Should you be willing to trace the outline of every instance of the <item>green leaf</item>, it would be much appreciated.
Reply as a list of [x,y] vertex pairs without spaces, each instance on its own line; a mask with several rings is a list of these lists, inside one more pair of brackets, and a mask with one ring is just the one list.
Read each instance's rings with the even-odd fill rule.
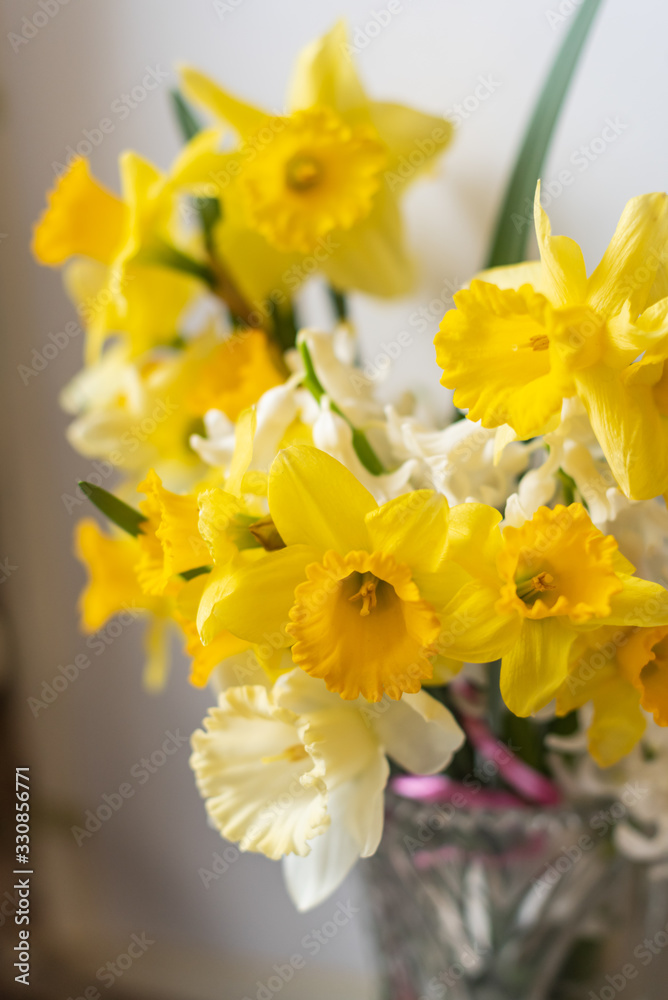
[[214,290],[218,281],[212,269],[205,264],[192,258],[166,242],[158,238],[154,238],[151,247],[140,250],[135,256],[135,260],[139,263],[149,265],[155,265],[172,269],[189,274],[200,279]]
[[[347,416],[334,401],[330,401],[331,410],[341,417],[348,425],[352,432],[352,443],[357,456],[366,469],[373,475],[377,476],[387,472],[364,432],[355,427]],[[305,370],[305,375],[302,383],[311,393],[318,402],[325,395],[325,391],[318,378],[305,340],[299,338],[298,346]]]
[[530,121],[498,216],[494,235],[486,267],[514,264],[526,259],[526,247],[529,234],[532,230],[532,214],[527,212],[527,205],[533,204],[535,190],[561,108],[587,37],[601,0],[584,0],[563,43],[544,85]]
[[[173,109],[181,131],[183,139],[187,143],[202,130],[202,126],[191,108],[179,91],[174,89],[170,91]],[[222,217],[221,203],[216,198],[204,197],[195,197],[193,201],[199,214],[207,247],[210,253],[213,248],[213,230]]]
[[170,92],[170,97],[172,101],[174,114],[180,127],[181,132],[186,142],[188,141],[201,131],[202,127],[194,113],[179,91],[173,88]]
[[138,536],[142,532],[141,525],[146,519],[141,513],[128,505],[114,495],[100,487],[82,480],[78,485],[88,498],[109,520],[134,537]]
[[208,565],[205,565],[197,567],[184,571],[179,574],[184,580],[189,581],[201,575],[208,574],[212,572],[212,567]]

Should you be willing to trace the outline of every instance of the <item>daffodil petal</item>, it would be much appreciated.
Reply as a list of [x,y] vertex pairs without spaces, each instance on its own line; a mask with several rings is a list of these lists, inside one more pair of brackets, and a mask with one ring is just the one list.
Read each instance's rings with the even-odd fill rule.
[[393,554],[399,562],[407,563],[415,571],[434,572],[444,559],[448,541],[448,504],[445,497],[430,490],[416,490],[393,499],[366,515],[366,522],[373,549]]
[[577,374],[578,395],[584,404],[596,436],[621,490],[632,499],[651,499],[668,490],[668,418],[664,417],[657,408],[653,385],[621,378],[619,372],[601,365]]
[[283,629],[289,620],[289,611],[294,602],[294,589],[306,576],[306,566],[318,557],[312,548],[301,545],[291,545],[284,549],[266,554],[249,564],[211,574],[211,581],[205,590],[200,603],[197,622],[202,641],[208,644],[220,630],[225,629],[242,638],[260,645],[268,644],[279,647],[290,644]]
[[299,744],[294,714],[272,703],[267,689],[262,686],[231,687],[220,695],[218,705],[205,720],[206,731],[196,731],[192,736],[193,753],[191,761],[200,793],[206,800],[207,811],[217,829],[227,838],[239,842],[241,849],[261,852],[275,860],[290,852],[306,855],[310,849],[309,841],[323,832],[329,824],[324,783],[308,754]]
[[271,468],[268,493],[270,511],[280,535],[288,546],[299,543],[320,551],[333,550],[341,554],[368,548],[369,538],[364,517],[377,506],[373,497],[343,465],[322,451],[306,446],[296,445],[283,450],[274,461]]
[[600,624],[636,626],[659,626],[668,624],[668,591],[660,585],[634,576],[624,578],[624,589],[609,598],[611,613]]
[[663,193],[653,193],[636,197],[630,200],[625,207],[612,239],[601,261],[590,277],[587,286],[587,301],[598,311],[612,315],[620,311],[625,301],[629,299],[636,314],[644,308],[668,239],[668,196]]
[[525,620],[515,641],[508,652],[503,655],[501,673],[501,692],[507,706],[516,716],[525,717],[537,711],[548,703],[568,676],[569,651],[578,633],[557,618],[547,618],[537,622]]
[[386,700],[370,710],[373,725],[388,755],[406,770],[416,774],[435,774],[448,765],[453,755],[464,741],[464,734],[448,709],[440,702],[423,690],[414,694],[404,694],[401,700],[396,702]]
[[358,121],[369,119],[368,101],[351,58],[345,53],[349,48],[349,40],[345,22],[341,20],[328,32],[302,49],[296,61],[289,89],[288,106],[291,111],[301,110],[318,105],[331,107],[350,120]]
[[184,94],[196,104],[205,108],[218,118],[232,126],[242,138],[247,138],[260,128],[267,118],[267,113],[233,96],[224,90],[211,79],[199,71],[189,66],[182,66],[179,71]]
[[584,260],[581,249],[576,242],[566,236],[552,236],[550,221],[540,202],[540,181],[536,189],[534,205],[534,214],[536,233],[542,264],[541,290],[553,304],[558,306],[583,303],[585,296],[587,279]]
[[386,102],[372,102],[370,108],[372,121],[379,134],[388,147],[389,153],[388,171],[395,171],[404,159],[411,164],[410,179],[427,170],[433,159],[446,149],[453,138],[454,130],[452,123],[446,119],[423,113],[402,105]]
[[445,657],[466,662],[488,662],[497,659],[505,653],[517,637],[520,629],[520,619],[513,615],[497,615],[495,608],[499,592],[475,580],[465,585],[441,613],[441,632],[435,644],[438,652]]

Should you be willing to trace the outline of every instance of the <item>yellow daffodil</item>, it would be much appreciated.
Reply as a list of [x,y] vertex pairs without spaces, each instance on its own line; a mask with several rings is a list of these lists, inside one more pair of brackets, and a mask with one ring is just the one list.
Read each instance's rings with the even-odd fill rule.
[[477,533],[478,557],[465,565],[478,578],[459,592],[443,614],[443,629],[450,657],[484,661],[502,658],[501,689],[506,704],[517,716],[526,716],[545,706],[567,678],[571,649],[579,634],[603,626],[668,626],[668,593],[662,586],[632,576],[635,568],[619,553],[616,540],[596,529],[582,505],[576,503],[567,507],[539,508],[531,520],[518,527],[507,526],[501,534],[497,527],[500,515],[491,511],[487,532]]
[[488,270],[454,297],[455,308],[446,313],[435,341],[444,386],[455,389],[455,404],[468,410],[468,417],[489,428],[509,424],[518,438],[526,439],[546,432],[558,424],[563,398],[577,395],[582,399],[599,442],[622,490],[632,498],[648,499],[668,489],[668,407],[664,399],[664,363],[668,355],[668,300],[662,279],[668,247],[668,197],[664,194],[650,194],[632,199],[625,208],[616,231],[598,267],[587,277],[582,253],[575,242],[563,236],[552,236],[548,217],[540,205],[540,188],[536,190],[535,223],[541,261]]
[[[348,55],[345,25],[340,24],[301,52],[289,92],[289,115],[277,116],[235,98],[198,71],[186,67],[181,73],[185,94],[236,131],[241,146],[230,153],[217,153],[214,134],[196,137],[195,155],[186,152],[178,175],[204,184],[242,211],[245,227],[260,234],[269,246],[283,253],[307,255],[337,287],[358,289],[383,296],[403,293],[410,287],[411,265],[403,247],[398,202],[399,193],[447,147],[453,131],[450,122],[398,105],[369,100]],[[293,288],[315,268],[295,266]]]
[[179,320],[187,305],[204,287],[201,280],[166,264],[170,247],[178,244],[191,250],[179,226],[174,190],[154,167],[134,153],[125,153],[120,160],[122,195],[121,199],[108,191],[91,176],[86,159],[77,159],[59,179],[49,197],[48,206],[35,228],[32,251],[40,262],[54,267],[69,263],[65,276],[66,288],[77,306],[88,331],[86,357],[89,362],[97,359],[107,336],[113,333],[126,334],[135,354],[157,343],[168,343],[179,333]]
[[175,576],[209,565],[209,551],[199,532],[199,509],[196,495],[179,495],[164,488],[158,474],[151,469],[146,478],[138,487],[138,491],[146,494],[146,499],[138,504],[144,519],[137,539],[141,555],[136,568],[137,579],[144,593],[158,595],[163,594]]
[[88,366],[74,378],[61,397],[63,407],[76,416],[68,431],[69,440],[78,451],[92,458],[102,458],[125,470],[144,469],[151,464],[170,473],[195,469],[200,459],[190,446],[191,433],[202,429],[202,418],[211,409],[220,410],[234,421],[270,388],[284,380],[283,364],[263,331],[245,329],[223,340],[205,332],[177,350],[149,352],[141,358],[132,358],[124,345],[112,345],[96,364]]
[[224,691],[204,722],[205,729],[193,733],[191,765],[212,822],[225,838],[238,842],[242,850],[260,852],[273,859],[284,857],[284,871],[289,892],[300,910],[311,909],[337,888],[358,858],[375,852],[382,832],[384,811],[383,791],[389,775],[386,753],[406,769],[420,774],[435,773],[447,764],[462,741],[462,733],[448,709],[424,692],[405,696],[400,703],[386,703],[373,710],[363,702],[346,702],[327,691],[324,683],[294,669],[278,679],[272,689],[260,685],[231,687]]
[[668,627],[641,628],[633,627],[618,628],[611,626],[579,636],[572,648],[568,676],[556,696],[557,714],[563,715],[592,701],[593,713],[588,732],[589,751],[600,766],[606,767],[616,763],[633,749],[645,731],[646,723],[643,709],[653,714],[654,720],[660,726],[668,726]]
[[80,599],[81,626],[84,631],[92,633],[100,629],[113,617],[124,614],[132,619],[149,617],[149,624],[145,637],[146,664],[144,671],[144,681],[149,690],[163,687],[168,668],[166,633],[172,602],[166,597],[156,597],[145,594],[138,581],[135,569],[140,554],[137,539],[125,535],[111,536],[102,532],[94,520],[86,519],[78,522],[75,538],[75,548],[77,556],[86,568],[89,579]]
[[232,562],[214,594],[201,604],[198,623],[203,640],[208,643],[222,627],[250,641],[290,645],[293,661],[346,699],[362,697],[375,702],[385,694],[396,700],[405,692],[416,692],[432,675],[431,658],[440,632],[439,611],[470,578],[465,569],[446,555],[450,543],[461,558],[471,528],[454,515],[457,537],[449,537],[449,511],[446,499],[426,489],[408,493],[379,507],[373,497],[344,466],[318,449],[296,445],[281,452],[271,467],[268,496],[270,514],[285,547],[244,563]]

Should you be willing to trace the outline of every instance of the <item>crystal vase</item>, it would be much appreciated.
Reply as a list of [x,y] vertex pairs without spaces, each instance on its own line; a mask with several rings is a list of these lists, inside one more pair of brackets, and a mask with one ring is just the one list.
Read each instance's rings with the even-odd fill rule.
[[389,793],[385,831],[378,854],[363,864],[379,953],[380,1000],[612,1000],[622,993],[624,1000],[665,1000],[668,995],[668,894],[665,870],[629,861],[614,850],[612,834],[617,817],[609,803],[590,808],[454,808],[453,803],[424,804]]

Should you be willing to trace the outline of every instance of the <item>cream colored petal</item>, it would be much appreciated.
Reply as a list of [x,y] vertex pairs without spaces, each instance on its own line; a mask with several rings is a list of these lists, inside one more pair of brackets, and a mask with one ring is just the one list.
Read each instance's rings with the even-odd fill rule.
[[218,707],[213,709],[205,721],[206,731],[198,730],[193,734],[191,763],[200,793],[206,800],[207,811],[217,829],[228,839],[238,842],[241,849],[260,852],[275,860],[288,853],[307,854],[310,849],[309,841],[324,832],[329,824],[325,786],[314,763],[300,743],[294,714],[272,703],[270,694],[264,686],[230,688],[220,695]]
[[400,701],[384,700],[370,709],[370,719],[375,730],[388,755],[403,768],[416,774],[434,774],[445,768],[464,741],[464,735],[450,711],[441,703],[422,690],[415,694],[404,694]]

